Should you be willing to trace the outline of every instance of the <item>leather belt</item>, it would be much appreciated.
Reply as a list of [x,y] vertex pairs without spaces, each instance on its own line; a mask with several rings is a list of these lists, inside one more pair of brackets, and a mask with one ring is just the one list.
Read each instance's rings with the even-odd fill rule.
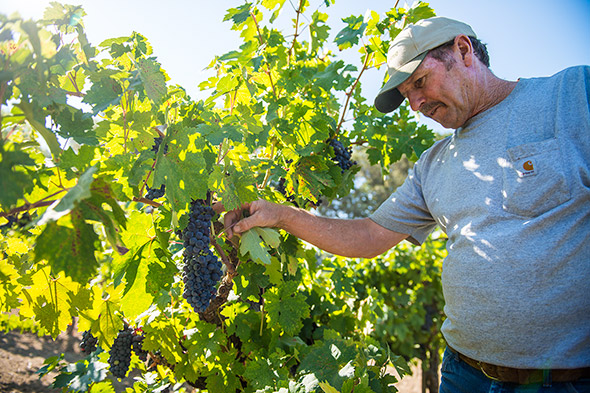
[[518,384],[525,384],[538,383],[551,384],[551,382],[572,382],[582,378],[590,378],[590,367],[571,369],[552,369],[548,370],[536,369],[522,369],[500,366],[478,361],[468,357],[450,347],[448,349],[457,354],[460,359],[472,367],[482,372],[490,379]]

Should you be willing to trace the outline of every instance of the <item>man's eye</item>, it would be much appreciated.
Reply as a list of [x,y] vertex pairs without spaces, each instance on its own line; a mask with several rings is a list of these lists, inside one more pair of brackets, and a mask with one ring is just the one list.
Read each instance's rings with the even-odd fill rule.
[[415,81],[415,84],[414,84],[416,88],[419,88],[423,86],[424,82],[424,77],[422,77]]

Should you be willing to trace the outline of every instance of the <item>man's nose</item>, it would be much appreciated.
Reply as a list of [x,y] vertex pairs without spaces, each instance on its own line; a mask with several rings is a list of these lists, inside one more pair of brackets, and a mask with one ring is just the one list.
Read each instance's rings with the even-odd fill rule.
[[413,92],[409,92],[407,97],[411,107],[413,111],[414,111],[418,112],[422,105],[425,101],[424,96],[418,91],[411,91]]

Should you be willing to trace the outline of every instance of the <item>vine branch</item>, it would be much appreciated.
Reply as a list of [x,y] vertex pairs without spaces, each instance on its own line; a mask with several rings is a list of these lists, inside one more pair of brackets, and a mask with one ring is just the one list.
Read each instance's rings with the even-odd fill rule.
[[[266,74],[268,75],[275,99],[276,100],[278,96],[276,90],[269,65],[268,66],[268,62],[266,65]],[[264,45],[265,43],[260,31],[259,25],[257,21],[256,17],[253,12],[250,12],[251,17],[252,17],[256,27],[260,45]]]
[[290,65],[291,63],[292,53],[294,50],[299,33],[298,29],[299,25],[299,20],[304,4],[304,0],[300,0],[298,9],[296,10],[296,14],[295,31],[293,40],[291,45],[288,51],[288,64]]
[[49,198],[51,198],[65,191],[69,191],[69,188],[65,188],[52,194],[34,203],[26,203],[23,205],[10,210],[7,212],[0,212],[0,218],[14,215],[24,211],[28,211],[34,209],[42,207],[46,207],[51,205],[58,200],[56,199],[46,200]]
[[[336,130],[336,134],[338,135],[340,131],[342,125],[347,111],[350,100],[364,72],[368,68],[368,64],[371,57],[371,54],[367,51],[363,66],[358,76],[348,92],[346,94],[346,101],[342,111],[341,117]],[[366,46],[365,49],[366,51]]]

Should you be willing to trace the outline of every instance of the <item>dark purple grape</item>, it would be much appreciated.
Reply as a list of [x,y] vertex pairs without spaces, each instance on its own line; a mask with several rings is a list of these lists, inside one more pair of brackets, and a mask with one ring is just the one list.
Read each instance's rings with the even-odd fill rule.
[[213,254],[209,248],[210,244],[210,237],[211,219],[215,214],[212,208],[199,200],[191,202],[191,207],[189,215],[189,222],[182,234],[181,238],[183,239],[185,248],[183,255],[184,262],[183,271],[183,281],[185,284],[183,296],[196,312],[204,312],[209,305],[211,300],[215,295],[215,287],[221,277],[221,264],[216,255]]
[[92,335],[93,334],[89,331],[84,331],[82,335],[82,339],[80,343],[80,347],[82,352],[86,354],[89,354],[95,351],[97,348],[98,339]]
[[119,331],[117,336],[114,341],[110,351],[108,361],[111,373],[116,377],[120,378],[124,378],[129,368],[131,357],[131,351],[133,340],[133,330],[127,327]]

